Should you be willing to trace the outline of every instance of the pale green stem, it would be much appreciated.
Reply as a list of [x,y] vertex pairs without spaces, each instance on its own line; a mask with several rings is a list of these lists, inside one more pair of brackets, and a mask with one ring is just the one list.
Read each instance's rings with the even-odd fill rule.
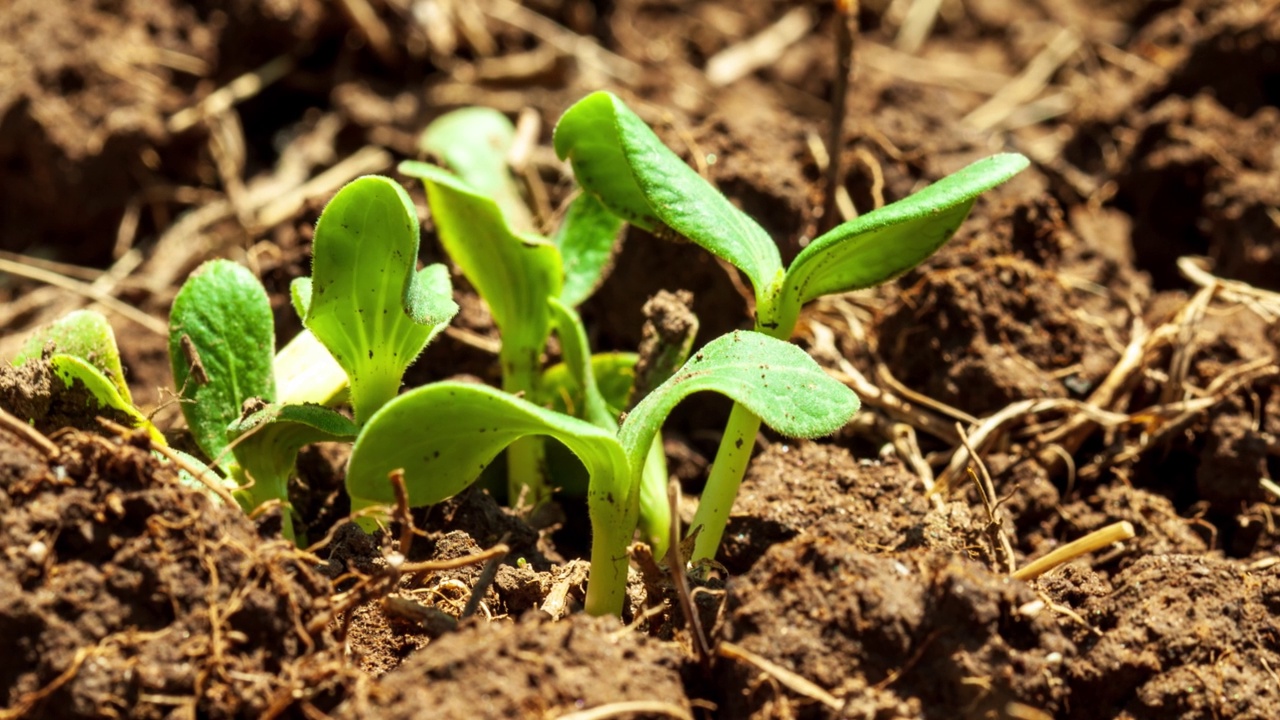
[[329,406],[347,387],[348,379],[346,374],[329,352],[310,330],[303,330],[281,349],[274,359],[274,371],[277,388],[276,402],[292,404],[314,403]]
[[[541,436],[530,435],[518,439],[507,447],[508,477],[508,502],[513,508],[520,504],[530,507],[537,507],[551,498],[551,490],[546,480],[545,442]],[[516,395],[527,395],[535,389],[536,370],[526,357],[512,357],[499,357],[504,369],[503,386],[504,391]]]
[[650,544],[655,558],[661,558],[665,555],[669,542],[671,517],[669,502],[666,493],[668,478],[668,472],[661,434],[655,434],[645,461],[640,488],[640,505],[641,509],[639,520],[641,539]]
[[701,527],[690,562],[714,558],[725,530],[728,518],[752,454],[761,419],[744,406],[735,403],[731,412],[705,488],[690,528],[690,533]]
[[295,532],[292,521],[292,507],[288,499],[287,474],[282,476],[265,469],[255,473],[246,468],[237,466],[232,469],[232,474],[240,485],[241,489],[234,491],[233,495],[241,505],[246,514],[251,514],[260,506],[271,500],[279,500],[281,504],[280,510],[282,518],[282,534],[285,539],[296,542]]

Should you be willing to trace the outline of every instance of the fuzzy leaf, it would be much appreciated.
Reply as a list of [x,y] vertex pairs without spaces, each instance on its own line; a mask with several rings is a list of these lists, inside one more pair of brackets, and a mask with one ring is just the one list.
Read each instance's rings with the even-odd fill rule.
[[776,245],[761,226],[731,203],[660,141],[648,126],[616,96],[604,91],[593,93],[572,106],[559,121],[554,132],[554,144],[558,157],[570,160],[578,183],[618,216],[661,237],[679,236],[694,242],[743,271],[752,282],[760,298],[782,273],[782,263]]
[[271,404],[247,417],[237,420],[226,429],[227,441],[235,443],[233,451],[246,485],[233,493],[246,511],[250,512],[268,500],[280,500],[285,506],[285,537],[293,539],[292,524],[288,506],[288,480],[295,472],[297,453],[306,445],[317,442],[352,442],[360,429],[349,418],[320,405]]
[[563,222],[552,240],[561,252],[564,276],[564,283],[559,299],[570,307],[576,307],[592,295],[609,273],[622,229],[622,220],[603,206],[595,195],[585,192],[571,202]]
[[32,333],[12,362],[15,367],[24,364],[27,360],[39,359],[46,347],[52,345],[55,353],[77,357],[93,366],[108,378],[115,386],[121,399],[131,407],[132,399],[124,375],[114,334],[109,322],[101,313],[91,310],[75,310]]
[[585,422],[538,406],[493,388],[472,384],[444,382],[416,388],[391,401],[366,424],[353,449],[346,480],[347,489],[355,504],[362,506],[395,502],[386,474],[398,468],[405,468],[410,504],[415,507],[439,502],[467,488],[500,451],[517,439],[529,435],[550,435],[569,447],[594,474],[625,474],[625,460],[612,433]]
[[398,392],[405,370],[457,311],[446,267],[433,265],[416,272],[419,235],[417,216],[408,194],[396,183],[385,177],[367,176],[349,183],[329,202],[318,221],[313,246],[313,274],[308,282],[297,283],[292,290],[295,307],[305,307],[304,323],[325,346],[349,377],[351,399],[357,422],[362,423]]
[[512,228],[521,232],[533,231],[533,219],[508,166],[507,156],[515,136],[515,127],[505,115],[491,108],[471,107],[446,113],[432,122],[422,134],[419,144],[421,149],[439,158],[479,195],[494,199]]
[[612,434],[587,422],[548,410],[487,386],[445,382],[417,388],[389,402],[368,422],[354,446],[345,483],[355,509],[394,502],[388,473],[403,468],[410,506],[438,503],[472,484],[499,452],[520,438],[547,435],[566,445],[587,468],[591,478],[589,497],[593,536],[591,583],[587,611],[597,614],[620,611],[627,575],[627,546],[634,534],[639,506],[628,500],[631,473],[626,456]]
[[1000,154],[978,161],[904,199],[868,213],[841,225],[813,241],[795,259],[787,271],[779,304],[780,322],[785,328],[793,326],[800,306],[823,295],[871,287],[887,281],[914,267],[938,250],[954,233],[966,217],[980,194],[1003,183],[1028,166],[1028,160],[1020,154]]
[[274,322],[267,294],[258,279],[246,268],[227,260],[214,260],[199,267],[188,279],[175,298],[170,315],[169,353],[174,378],[183,399],[181,408],[197,444],[214,463],[221,465],[228,459],[222,456],[227,443],[225,432],[229,424],[239,418],[243,402],[250,398],[274,399],[275,387],[273,370]]
[[501,357],[505,382],[509,391],[532,390],[532,378],[550,331],[550,319],[547,300],[558,295],[561,289],[560,257],[556,248],[544,239],[530,235],[518,235],[510,230],[493,200],[479,194],[447,172],[424,163],[404,162],[399,166],[402,173],[422,179],[442,245],[488,305],[502,336]]
[[860,403],[853,391],[826,374],[809,355],[797,346],[756,332],[738,331],[716,338],[695,354],[679,371],[640,402],[628,415],[619,433],[619,439],[633,462],[640,463],[660,425],[682,399],[695,392],[709,390],[725,395],[748,409],[779,433],[789,437],[815,437],[831,433],[843,426],[859,408]]
[[50,367],[66,388],[73,388],[77,382],[88,391],[99,408],[111,409],[129,417],[135,427],[147,431],[153,443],[165,445],[166,441],[157,428],[127,399],[120,395],[117,385],[96,367],[76,356],[59,354],[49,357]]
[[[634,369],[637,357],[636,353],[619,352],[595,353],[591,357],[592,373],[601,392],[611,411],[619,415],[626,406],[628,397],[635,377]],[[561,362],[550,366],[541,375],[538,396],[559,412],[581,417],[584,405],[578,382],[565,364]]]

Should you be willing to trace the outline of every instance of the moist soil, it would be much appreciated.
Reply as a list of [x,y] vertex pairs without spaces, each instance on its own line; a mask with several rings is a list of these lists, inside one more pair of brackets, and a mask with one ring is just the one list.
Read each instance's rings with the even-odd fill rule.
[[[813,302],[794,339],[863,397],[863,411],[833,438],[799,442],[763,432],[716,562],[688,569],[698,628],[682,609],[674,580],[636,547],[631,599],[621,621],[582,613],[590,537],[582,501],[569,497],[532,516],[506,508],[481,488],[412,514],[414,532],[368,533],[345,521],[344,446],[305,448],[291,494],[307,549],[282,541],[278,509],[249,516],[191,485],[138,434],[108,429],[79,388],[64,390],[39,362],[0,369],[0,467],[0,718],[151,717],[1272,718],[1280,705],[1280,533],[1275,516],[1280,468],[1280,15],[1274,2],[1213,0],[913,3],[866,0],[857,8],[853,74],[839,144],[829,146],[839,10],[830,3],[621,0],[443,2],[274,0],[11,0],[0,12],[0,358],[11,358],[30,331],[76,308],[94,306],[112,320],[134,398],[175,446],[190,448],[172,389],[163,326],[176,289],[201,261],[224,256],[249,266],[268,286],[281,339],[298,332],[287,284],[308,272],[313,221],[335,189],[362,173],[392,174],[426,123],[453,108],[478,104],[539,119],[526,185],[537,222],[549,228],[573,187],[549,148],[551,125],[574,100],[601,87],[618,93],[685,159],[767,229],[787,260],[835,221],[875,209],[994,151],[1022,151],[1033,167],[982,198],[952,241],[923,265],[884,287]],[[686,290],[702,342],[752,322],[741,279],[698,248],[627,230],[611,276],[582,310],[594,348],[633,351],[643,340],[646,300]],[[497,383],[496,332],[486,307],[455,273],[461,313],[405,378],[409,386],[450,377]],[[697,397],[671,416],[664,445],[689,519],[729,406]],[[1135,533],[1031,579],[1013,572],[1074,540],[1121,522]],[[443,260],[419,187],[406,183],[424,218],[423,263]],[[835,218],[824,214],[827,164],[840,164]]]

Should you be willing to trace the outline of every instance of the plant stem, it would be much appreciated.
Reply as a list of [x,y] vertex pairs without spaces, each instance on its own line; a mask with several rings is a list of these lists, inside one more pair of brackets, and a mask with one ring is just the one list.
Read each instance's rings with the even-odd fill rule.
[[347,388],[348,380],[346,374],[312,332],[304,329],[287,344],[275,357],[274,366],[277,388],[276,402],[295,404],[312,403],[327,405],[336,399]]
[[[508,465],[508,504],[513,507],[522,504],[532,508],[540,505],[551,498],[551,491],[546,481],[546,458],[543,438],[539,436],[525,436],[511,443],[506,450]],[[524,396],[533,392],[536,386],[535,354],[527,358],[525,353],[514,352],[505,357],[500,354],[500,362],[504,369],[503,390],[513,395]]]
[[528,507],[537,507],[551,498],[550,489],[545,481],[545,447],[542,436],[525,436],[511,443],[507,448],[509,504],[514,508],[518,504]]
[[728,517],[752,454],[761,420],[744,406],[735,403],[731,412],[705,488],[690,528],[691,532],[701,526],[691,558],[693,562],[714,558],[724,532]]

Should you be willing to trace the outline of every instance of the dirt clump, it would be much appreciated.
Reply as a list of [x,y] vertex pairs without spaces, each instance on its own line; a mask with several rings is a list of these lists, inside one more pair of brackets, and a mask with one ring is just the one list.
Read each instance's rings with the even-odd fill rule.
[[94,718],[116,713],[135,718],[167,718],[177,709],[212,718],[243,717],[298,705],[331,706],[345,671],[334,664],[333,641],[323,630],[330,584],[313,570],[308,558],[283,540],[265,540],[239,508],[226,508],[181,484],[170,466],[162,465],[150,455],[142,438],[137,446],[79,433],[64,435],[57,458],[48,461],[7,433],[0,433],[0,544],[9,549],[0,564],[0,693],[7,707],[21,709],[31,717]]
[[579,613],[557,622],[535,612],[516,622],[472,623],[433,642],[427,650],[415,654],[375,685],[367,686],[336,710],[335,718],[381,717],[390,720],[422,717],[428,707],[432,718],[506,717],[546,717],[628,700],[657,700],[687,710],[689,706],[681,676],[684,654],[676,645],[654,641],[622,627],[615,618],[592,618]]
[[1072,631],[1081,655],[1066,667],[1064,675],[1075,698],[1067,718],[1086,718],[1127,716],[1142,720],[1175,717],[1214,717],[1263,718],[1271,716],[1280,698],[1273,671],[1280,663],[1280,628],[1276,619],[1280,588],[1274,565],[1254,570],[1209,556],[1167,555],[1142,557],[1112,579],[1113,591],[1086,599],[1080,609],[1089,626],[1078,626]]
[[[1000,712],[1012,701],[1051,713],[1063,709],[1068,689],[1059,674],[1076,649],[1029,585],[996,575],[977,563],[936,551],[918,550],[892,556],[868,554],[845,543],[809,534],[774,546],[745,576],[731,580],[726,618],[727,638],[814,682],[846,703],[840,713],[814,702],[798,701],[793,711],[800,717],[977,717]],[[731,665],[721,678],[725,713],[734,717],[777,717],[781,714],[764,710],[777,691],[757,679],[753,667]]]

